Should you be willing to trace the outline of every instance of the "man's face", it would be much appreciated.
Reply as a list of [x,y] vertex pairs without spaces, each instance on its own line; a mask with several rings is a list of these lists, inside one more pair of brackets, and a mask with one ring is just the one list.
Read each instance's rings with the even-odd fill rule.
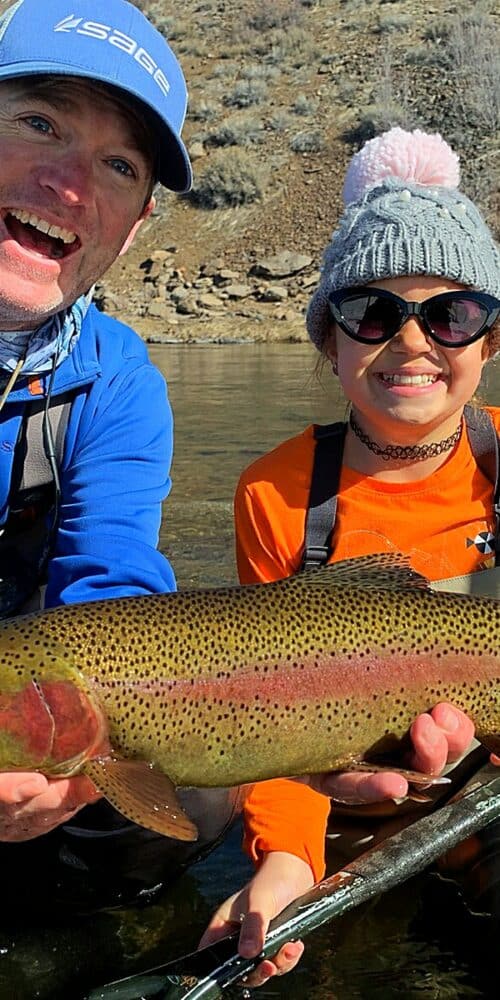
[[151,199],[144,208],[150,187],[152,167],[133,114],[127,114],[122,104],[84,80],[58,78],[48,87],[37,90],[37,79],[26,78],[0,83],[0,330],[34,329],[52,314],[69,305],[103,275],[119,254],[127,248],[140,224],[154,206]]

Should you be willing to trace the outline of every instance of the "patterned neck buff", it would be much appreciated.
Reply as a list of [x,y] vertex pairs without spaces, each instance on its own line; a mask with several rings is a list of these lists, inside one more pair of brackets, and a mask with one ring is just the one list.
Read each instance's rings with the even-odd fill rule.
[[54,315],[35,331],[14,331],[10,332],[0,331],[0,368],[7,372],[13,372],[22,357],[26,357],[20,373],[27,375],[48,373],[52,368],[55,355],[57,366],[70,354],[77,341],[80,334],[83,320],[91,303],[93,288],[89,293],[83,295],[68,309]]

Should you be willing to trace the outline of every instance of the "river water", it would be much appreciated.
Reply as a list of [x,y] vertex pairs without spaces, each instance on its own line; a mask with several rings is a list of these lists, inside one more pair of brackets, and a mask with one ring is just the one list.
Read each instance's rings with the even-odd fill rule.
[[[174,564],[180,588],[235,583],[231,498],[239,473],[255,457],[313,421],[326,422],[342,417],[346,406],[326,368],[320,381],[315,374],[316,354],[308,345],[235,345],[152,346],[149,354],[166,376],[177,421],[172,493],[165,506],[160,545]],[[324,1000],[453,1000],[498,995],[495,958],[499,924],[482,915],[473,915],[463,902],[455,885],[428,872],[308,937],[305,957],[296,971],[283,979],[274,979],[256,993],[255,997]],[[104,911],[89,918],[34,919],[26,911],[20,923],[4,913],[0,930],[0,1000],[80,1000],[89,988],[178,957],[195,946],[213,908],[248,879],[251,869],[240,850],[241,830],[235,828],[222,846],[188,872],[152,905],[119,911]],[[498,403],[500,386],[499,372],[492,370],[484,397]]]
[[345,408],[334,380],[325,368],[320,379],[315,371],[318,355],[314,348],[301,344],[207,345],[170,346],[150,349],[151,358],[167,376],[176,422],[172,493],[165,505],[160,547],[171,557],[180,587],[216,585],[236,582],[233,544],[232,499],[239,474],[252,460],[284,439],[298,432],[312,421],[328,422],[341,416]]

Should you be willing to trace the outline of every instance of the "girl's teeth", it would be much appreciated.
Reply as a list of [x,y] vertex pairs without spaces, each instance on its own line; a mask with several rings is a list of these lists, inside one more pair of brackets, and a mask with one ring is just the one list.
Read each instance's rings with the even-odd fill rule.
[[49,223],[45,220],[25,210],[10,210],[10,214],[24,224],[28,224],[43,233],[55,238],[60,239],[63,243],[68,244],[73,243],[76,238],[76,234],[70,231]]
[[390,375],[385,373],[382,377],[384,381],[399,385],[404,385],[413,386],[431,384],[436,383],[438,375],[402,375],[396,374]]

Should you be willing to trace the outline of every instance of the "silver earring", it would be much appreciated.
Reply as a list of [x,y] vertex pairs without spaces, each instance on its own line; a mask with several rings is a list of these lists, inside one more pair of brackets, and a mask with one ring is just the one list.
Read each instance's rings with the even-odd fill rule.
[[333,374],[336,376],[338,375],[338,365],[336,360],[333,360],[331,365]]

